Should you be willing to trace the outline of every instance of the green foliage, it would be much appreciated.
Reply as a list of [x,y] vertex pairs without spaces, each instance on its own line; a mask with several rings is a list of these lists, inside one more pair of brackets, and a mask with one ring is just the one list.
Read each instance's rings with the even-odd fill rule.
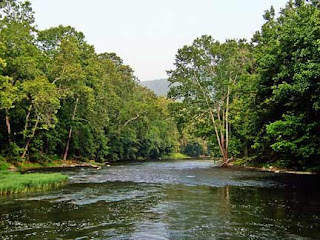
[[8,145],[8,156],[10,159],[15,161],[18,162],[22,161],[22,159],[20,157],[23,150],[23,148],[18,146],[16,142],[10,142]]
[[39,151],[36,150],[38,149],[33,149],[34,153],[32,156],[32,160],[38,163],[43,164],[47,164],[52,162],[53,161],[53,157],[44,153],[43,153]]
[[0,74],[0,109],[7,109],[7,110],[14,107],[14,103],[17,99],[18,98],[17,91],[18,90],[17,87],[12,84],[12,79],[6,76],[1,76]]
[[255,165],[256,158],[254,156],[252,157],[246,157],[235,159],[237,160],[233,162],[233,165],[236,166],[248,166]]
[[4,158],[1,156],[0,157],[0,171],[9,169],[10,165],[10,164],[6,162]]
[[220,155],[225,159],[229,154],[235,157],[245,157],[258,156],[254,160],[263,163],[272,162],[281,166],[299,169],[315,169],[320,163],[320,134],[320,87],[319,83],[320,75],[320,14],[319,1],[289,1],[277,17],[273,7],[265,13],[264,18],[266,22],[262,27],[261,31],[255,34],[250,45],[242,41],[228,40],[224,43],[219,43],[209,36],[203,36],[195,40],[192,45],[179,48],[175,64],[175,69],[169,72],[169,81],[174,84],[168,95],[181,101],[170,107],[178,124],[178,128],[181,133],[187,130],[195,136],[207,139],[213,146],[212,155],[217,156],[220,148]]
[[290,167],[307,168],[312,166],[319,165],[320,154],[319,150],[320,139],[319,132],[320,126],[319,95],[320,87],[319,83],[320,63],[319,47],[320,27],[320,11],[315,2],[311,3],[303,1],[288,4],[277,19],[273,17],[267,18],[267,22],[262,28],[262,32],[255,35],[256,49],[256,56],[258,65],[259,81],[256,103],[257,103],[256,128],[256,145],[263,155],[269,155],[284,162]]
[[164,156],[165,159],[176,160],[183,159],[187,159],[191,158],[191,157],[182,153],[173,153],[167,156]]
[[250,79],[249,72],[252,68],[253,62],[253,58],[251,46],[243,40],[228,40],[224,43],[217,42],[210,36],[203,36],[194,40],[193,44],[179,49],[176,58],[175,69],[169,72],[169,81],[173,84],[168,95],[183,102],[176,103],[172,108],[178,113],[174,113],[179,127],[183,128],[187,123],[192,125],[197,135],[217,144],[220,153],[215,152],[215,155],[220,154],[227,163],[230,148],[234,154],[235,147],[231,145],[230,130],[232,119],[236,117],[236,111],[232,111],[236,102],[239,98],[239,94],[246,94],[249,88],[242,88],[242,86],[246,86]]
[[203,147],[199,142],[195,141],[191,141],[183,148],[182,152],[188,156],[197,158],[201,156],[202,155],[204,155],[204,151]]
[[33,110],[36,117],[39,117],[40,121],[43,123],[41,127],[43,129],[47,129],[54,127],[57,120],[55,115],[60,107],[60,97],[56,85],[51,83],[44,77],[38,77],[33,80],[25,81],[22,85],[22,91]]
[[271,146],[274,151],[278,153],[285,159],[291,158],[291,161],[286,164],[290,166],[308,165],[308,160],[313,158],[315,156],[320,155],[320,151],[318,145],[312,144],[312,138],[314,138],[312,130],[315,127],[307,123],[304,115],[297,116],[287,115],[283,115],[282,120],[278,120],[266,126],[267,128],[267,133],[273,143]]
[[319,1],[290,1],[277,17],[273,7],[263,15],[266,22],[249,43],[244,40],[228,40],[222,43],[215,41],[210,35],[195,39],[193,43],[178,50],[174,70],[168,71],[171,88],[169,94],[175,101],[156,96],[150,91],[140,85],[131,68],[123,63],[122,59],[114,53],[96,53],[93,47],[86,42],[84,34],[69,26],[60,26],[40,31],[34,25],[34,13],[29,2],[6,0],[0,2],[1,13],[0,24],[0,119],[4,124],[0,125],[0,141],[1,155],[9,157],[11,161],[22,161],[26,159],[41,162],[48,162],[51,156],[104,162],[110,160],[159,159],[181,149],[194,157],[201,154],[221,156],[226,163],[230,156],[250,158],[255,155],[262,164],[271,162],[286,167],[302,169],[317,169],[320,164],[320,119],[320,16]]
[[3,150],[1,154],[9,157],[12,162],[28,160],[35,162],[45,163],[50,162],[50,158],[55,157],[84,160],[96,160],[102,162],[109,160],[131,160],[141,158],[151,158],[157,159],[164,155],[169,154],[177,148],[177,134],[176,127],[167,110],[168,100],[158,97],[144,87],[140,86],[130,67],[124,64],[121,58],[114,53],[107,53],[97,54],[92,46],[86,42],[84,34],[69,26],[60,26],[40,31],[34,25],[34,13],[29,2],[6,0],[0,2],[2,16],[0,20],[0,118],[6,125],[0,125],[0,146]]

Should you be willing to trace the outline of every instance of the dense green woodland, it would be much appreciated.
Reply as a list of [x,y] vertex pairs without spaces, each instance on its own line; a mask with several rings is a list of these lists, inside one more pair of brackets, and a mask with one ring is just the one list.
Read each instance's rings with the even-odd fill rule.
[[40,31],[34,23],[34,15],[29,1],[0,0],[0,122],[0,145],[2,158],[15,162],[28,160],[44,162],[54,159],[91,159],[102,162],[108,160],[156,159],[175,151],[180,150],[193,156],[210,154],[222,158],[225,165],[237,158],[237,164],[269,164],[281,167],[316,171],[320,170],[320,0],[307,1],[299,0],[291,1],[277,14],[273,8],[265,12],[265,23],[260,31],[255,34],[250,43],[246,40],[227,40],[221,43],[209,35],[195,39],[193,43],[178,50],[174,69],[168,72],[171,88],[168,96],[176,101],[155,96],[153,92],[140,85],[132,70],[114,53],[96,53],[93,47],[86,42],[83,34],[70,27],[60,26]]
[[270,164],[282,167],[320,171],[320,1],[316,0],[310,1],[297,0],[288,2],[278,15],[273,8],[265,12],[264,18],[266,21],[261,30],[254,35],[251,42],[243,40],[228,40],[223,43],[216,41],[210,36],[203,36],[195,40],[192,45],[179,49],[175,63],[175,70],[168,71],[170,83],[176,83],[168,95],[181,101],[171,106],[177,120],[179,129],[206,138],[214,147],[213,153],[223,157],[225,166],[234,157],[243,157],[238,163],[247,164],[253,163]]
[[154,93],[140,85],[131,68],[123,63],[120,57],[113,53],[96,53],[94,47],[87,43],[83,34],[70,27],[60,26],[41,31],[37,29],[34,23],[34,14],[28,1],[22,2],[9,0],[0,2],[2,17],[0,21],[0,141],[1,155],[14,162],[28,160],[43,162],[53,159],[92,159],[97,161],[148,158],[156,159],[175,150],[177,142],[177,133],[175,124],[169,115],[167,109],[168,100],[156,97]]

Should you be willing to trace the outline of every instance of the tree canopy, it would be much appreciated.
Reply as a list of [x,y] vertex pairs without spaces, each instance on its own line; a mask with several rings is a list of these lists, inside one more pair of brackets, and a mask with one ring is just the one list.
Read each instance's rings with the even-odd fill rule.
[[123,63],[122,59],[114,53],[96,53],[94,47],[86,42],[84,34],[69,26],[59,26],[40,31],[34,24],[34,13],[28,1],[23,2],[11,0],[1,1],[0,41],[0,119],[7,124],[0,126],[0,144],[2,156],[7,156],[13,161],[22,161],[26,159],[37,161],[47,161],[51,159],[92,159],[97,161],[116,160],[129,160],[141,158],[151,158],[156,159],[173,151],[177,144],[177,136],[175,124],[167,110],[168,101],[164,98],[156,97],[154,93],[140,85],[131,68]]
[[69,26],[58,26],[43,30],[37,29],[31,4],[27,1],[5,0],[0,2],[0,115],[0,141],[1,155],[15,161],[31,160],[42,161],[53,159],[93,159],[98,161],[149,158],[157,159],[179,149],[193,156],[210,154],[222,158],[225,166],[234,158],[243,158],[246,163],[276,164],[282,167],[320,171],[320,41],[320,0],[290,0],[278,15],[272,6],[264,15],[265,22],[260,31],[256,32],[251,41],[232,39],[221,42],[215,40],[212,36],[204,35],[178,50],[173,69],[168,71],[170,86],[169,99],[158,97],[150,90],[141,86],[131,67],[125,64],[116,53],[97,53],[92,45],[87,43],[84,34]]
[[193,134],[203,137],[216,146],[224,160],[224,164],[228,162],[228,157],[254,157],[256,162],[277,164],[283,167],[319,170],[320,144],[319,96],[320,62],[319,54],[320,24],[320,16],[319,1],[289,1],[276,18],[274,7],[267,11],[264,16],[266,21],[261,30],[255,34],[251,42],[228,40],[223,43],[216,41],[210,36],[203,36],[195,40],[192,45],[179,49],[176,56],[175,69],[169,71],[169,81],[173,84],[170,92],[170,96],[180,101],[171,107],[175,112],[175,116],[180,125],[190,129],[189,125],[196,125],[192,130]]

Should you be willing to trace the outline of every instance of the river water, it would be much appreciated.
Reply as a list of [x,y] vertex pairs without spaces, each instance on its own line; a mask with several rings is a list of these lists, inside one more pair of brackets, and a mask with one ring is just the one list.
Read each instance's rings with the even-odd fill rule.
[[100,170],[86,169],[79,169],[67,172],[70,176],[69,183],[62,188],[44,193],[37,193],[21,196],[0,198],[0,239],[60,239],[164,239],[296,239],[320,239],[320,176],[299,176],[226,168],[215,168],[212,161],[191,160],[187,161],[146,162],[140,163],[121,164]]

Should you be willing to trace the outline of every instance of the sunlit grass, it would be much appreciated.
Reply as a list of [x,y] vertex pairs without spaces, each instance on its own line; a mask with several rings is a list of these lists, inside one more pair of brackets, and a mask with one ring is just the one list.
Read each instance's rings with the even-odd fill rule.
[[39,173],[25,174],[17,173],[19,172],[0,171],[0,195],[9,195],[21,193],[26,193],[30,192],[47,190],[53,188],[58,187],[65,183],[68,177],[65,175],[59,173],[45,174]]
[[187,155],[180,153],[173,153],[169,155],[164,157],[166,159],[178,160],[179,159],[190,159],[191,157]]
[[52,167],[56,167],[61,166],[62,162],[58,162],[54,161],[45,163],[36,163],[25,161],[26,162],[21,162],[17,164],[16,165],[18,169],[24,171],[30,169],[47,168]]

